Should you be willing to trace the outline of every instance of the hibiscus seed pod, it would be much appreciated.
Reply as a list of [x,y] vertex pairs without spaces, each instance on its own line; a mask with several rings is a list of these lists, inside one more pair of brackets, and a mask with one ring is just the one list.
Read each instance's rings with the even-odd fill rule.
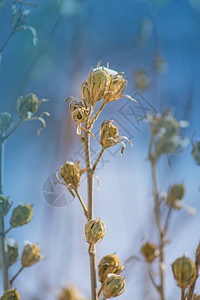
[[157,246],[157,245],[154,244],[150,242],[146,242],[148,243],[143,244],[140,251],[141,251],[141,252],[145,259],[148,263],[152,263],[158,256],[159,254],[159,250]]
[[178,286],[182,289],[185,289],[192,284],[195,279],[197,275],[196,266],[194,262],[190,259],[184,256],[175,260],[172,265],[173,274]]
[[70,102],[69,107],[71,112],[72,118],[75,122],[79,122],[77,123],[83,122],[87,119],[89,114],[89,110],[86,106],[85,101],[81,100],[79,100],[76,98],[75,98]]
[[19,293],[14,289],[8,289],[10,290],[6,290],[1,298],[1,300],[20,300],[20,298],[21,298]]
[[23,267],[29,267],[35,264],[41,260],[42,258],[42,257],[39,246],[37,244],[33,244],[29,242],[27,242],[27,243],[24,247],[24,249],[22,255],[21,262]]
[[121,97],[125,90],[127,86],[128,82],[123,76],[123,75],[118,73],[114,75],[111,75],[111,82],[108,90],[105,94],[104,96],[104,100],[107,102],[111,102],[117,100]]
[[109,147],[110,147],[116,144],[116,140],[117,140],[119,136],[118,129],[114,122],[115,121],[110,120],[106,121],[106,120],[101,124],[100,131],[100,142],[102,146],[106,148]]
[[200,141],[198,141],[193,145],[192,154],[194,159],[199,166],[200,164]]
[[38,109],[38,108],[41,103],[36,95],[36,94],[31,93],[22,98],[22,96],[17,99],[17,112],[21,120],[22,119],[30,119]]
[[101,260],[98,266],[98,273],[99,281],[102,282],[106,279],[108,274],[112,273],[117,274],[119,274],[123,268],[122,268],[120,264],[120,260],[117,256],[116,254],[109,254],[111,255],[104,256]]
[[118,296],[122,294],[125,290],[125,281],[124,277],[120,276],[121,275],[112,274],[108,274],[107,278],[106,279],[103,283],[102,288],[103,294],[105,298],[113,298]]
[[5,196],[0,194],[0,212],[1,216],[5,216],[8,212],[11,206],[11,202],[10,204],[8,197]]
[[61,166],[61,176],[67,185],[74,189],[77,189],[79,185],[81,176],[81,171],[79,167],[79,162],[74,163],[67,160],[63,166]]
[[21,204],[17,206],[13,211],[10,220],[10,224],[12,228],[22,226],[30,222],[32,218],[33,213],[33,209],[32,205],[28,204]]
[[181,202],[183,197],[184,197],[185,192],[185,188],[183,184],[174,184],[170,189],[168,193],[167,200],[167,204],[173,208],[176,209],[180,209],[181,207],[180,202]]
[[6,112],[2,112],[1,114],[0,112],[0,132],[3,132],[9,129],[12,125],[13,121],[12,116],[11,114]]
[[89,92],[88,105],[95,106],[96,103],[102,99],[110,84],[110,76],[104,67],[100,67],[95,69],[89,74],[88,79],[88,86]]
[[8,238],[10,239],[7,239],[7,255],[8,265],[10,266],[14,264],[17,260],[19,255],[19,251],[17,242],[12,238]]
[[105,235],[106,230],[104,222],[100,220],[100,218],[98,219],[92,219],[88,221],[85,225],[85,234],[87,242],[91,244],[96,244],[97,242],[102,240]]

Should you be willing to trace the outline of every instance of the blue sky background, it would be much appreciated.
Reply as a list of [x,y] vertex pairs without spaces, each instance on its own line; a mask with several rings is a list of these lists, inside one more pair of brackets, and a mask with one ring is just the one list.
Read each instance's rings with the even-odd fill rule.
[[[196,129],[195,139],[199,138],[200,117],[200,6],[198,0],[170,0],[166,1],[134,0],[59,0],[35,1],[37,8],[30,8],[29,24],[36,28],[39,40],[38,46],[33,46],[31,32],[25,31],[16,33],[7,46],[3,54],[0,69],[0,111],[7,111],[13,114],[13,118],[17,122],[16,107],[16,100],[18,96],[35,91],[40,98],[46,98],[50,100],[39,108],[39,112],[49,111],[52,117],[46,118],[47,127],[38,137],[36,131],[40,125],[38,121],[24,123],[7,142],[6,146],[4,191],[14,202],[14,206],[21,202],[33,203],[35,211],[33,221],[22,228],[14,230],[9,234],[17,240],[22,252],[24,239],[39,243],[45,258],[42,262],[31,268],[25,270],[17,279],[14,285],[22,296],[22,300],[55,300],[61,287],[70,284],[76,285],[89,299],[90,291],[89,264],[87,250],[87,244],[84,239],[84,229],[85,219],[77,199],[69,203],[72,199],[66,194],[56,208],[44,199],[43,191],[49,188],[49,176],[55,173],[67,158],[81,159],[77,152],[80,148],[79,140],[75,133],[76,129],[64,99],[71,95],[79,97],[81,84],[87,77],[91,67],[101,60],[103,65],[110,61],[110,67],[118,71],[124,71],[128,82],[127,94],[134,96],[148,108],[152,105],[159,113],[166,105],[170,106],[179,120],[185,118],[189,120],[191,126],[182,133],[190,138]],[[134,143],[134,147],[127,146],[124,157],[120,157],[120,150],[106,151],[104,158],[107,163],[102,163],[97,171],[100,181],[100,192],[95,184],[95,215],[105,221],[107,233],[104,239],[97,247],[97,256],[98,262],[104,255],[116,252],[122,262],[132,255],[138,255],[143,237],[157,242],[157,233],[154,224],[150,166],[147,157],[149,135],[148,126],[145,122],[138,122],[133,115],[129,115],[130,105],[141,115],[141,110],[137,108],[126,99],[121,99],[107,106],[94,128],[94,132],[98,132],[101,122],[106,118],[115,119],[119,124],[120,134],[129,136]],[[200,169],[193,161],[190,143],[186,150],[178,156],[171,157],[172,169],[168,167],[165,159],[159,161],[159,185],[161,191],[166,191],[173,182],[183,182],[186,187],[185,203],[198,209],[196,215],[192,217],[183,211],[174,212],[169,230],[169,238],[172,242],[167,246],[167,292],[169,300],[174,300],[180,297],[180,292],[173,279],[170,265],[174,259],[186,253],[193,258],[200,237],[199,206]],[[127,266],[125,273],[127,284],[126,292],[118,299],[157,299],[146,274],[147,269],[145,263],[133,262]],[[0,47],[11,32],[9,28],[12,1],[8,1],[0,13]],[[149,79],[149,86],[146,90],[138,91],[135,81],[135,74],[140,70],[144,71]],[[156,73],[153,67],[154,58],[159,54],[166,62],[168,71],[163,74]],[[14,275],[19,266],[20,262],[10,268],[10,275]],[[94,140],[91,147],[97,155],[99,147]],[[86,194],[84,180],[80,190],[85,200]],[[145,19],[149,22],[145,32],[141,26]],[[5,221],[8,227],[9,215]]]

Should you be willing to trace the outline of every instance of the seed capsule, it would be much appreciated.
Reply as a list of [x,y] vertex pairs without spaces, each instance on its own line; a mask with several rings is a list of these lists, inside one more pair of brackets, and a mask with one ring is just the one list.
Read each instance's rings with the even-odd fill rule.
[[20,298],[21,298],[19,293],[15,290],[14,289],[10,289],[6,291],[5,291],[2,297],[1,296],[1,300],[20,300]]
[[124,92],[126,88],[128,83],[126,79],[124,78],[122,74],[116,73],[118,74],[112,75],[111,76],[111,82],[108,90],[105,94],[104,96],[104,100],[107,102],[111,102],[117,100],[121,97]]
[[181,207],[180,203],[183,197],[184,197],[185,189],[183,184],[174,184],[170,189],[168,193],[167,202],[168,205],[176,209],[181,209]]
[[146,242],[148,243],[143,244],[140,251],[141,251],[141,252],[145,259],[148,263],[152,263],[158,256],[159,255],[159,251],[158,247],[154,244],[150,242]]
[[13,121],[12,116],[11,114],[6,112],[2,112],[1,114],[0,112],[0,132],[3,132],[9,129],[12,125]]
[[87,242],[91,244],[96,244],[97,242],[102,240],[105,235],[106,230],[104,222],[100,220],[100,218],[98,219],[92,219],[88,221],[85,225],[85,234]]
[[29,242],[24,246],[23,254],[22,255],[21,262],[23,267],[29,267],[35,264],[41,260],[42,259],[42,255],[40,251],[40,249],[37,244],[33,244]]
[[20,118],[23,119],[30,119],[38,109],[38,108],[42,101],[39,101],[38,96],[37,98],[36,94],[30,93],[32,94],[29,94],[24,97],[22,97],[22,96],[17,99],[17,112]]
[[72,118],[74,121],[79,123],[83,122],[87,119],[89,114],[89,110],[86,106],[85,102],[82,99],[81,101],[75,98],[70,102],[69,107],[71,112]]
[[106,120],[101,124],[100,131],[100,142],[102,146],[106,148],[109,147],[110,147],[116,144],[118,137],[119,139],[118,129],[116,125],[115,126],[114,121],[110,120],[106,121]]
[[196,266],[194,262],[190,259],[184,256],[175,260],[173,264],[172,263],[172,268],[174,277],[177,282],[177,284],[180,288],[185,289],[192,284],[197,275]]
[[142,71],[138,71],[136,74],[135,78],[136,88],[140,90],[146,89],[149,85],[149,79],[147,75],[144,71],[140,70]]
[[199,166],[200,164],[200,141],[198,141],[193,145],[192,154],[194,159]]
[[86,80],[81,86],[81,99],[87,103],[88,103],[89,99],[89,90],[88,83]]
[[73,189],[77,189],[77,188],[79,185],[81,175],[81,171],[79,167],[79,162],[74,163],[67,160],[63,166],[61,166],[61,175],[66,184],[70,186]]
[[10,239],[7,239],[7,253],[8,265],[10,266],[14,264],[17,260],[19,255],[19,251],[17,242],[12,238],[8,238]]
[[111,273],[118,274],[122,271],[123,268],[121,267],[119,258],[115,255],[117,254],[112,254],[110,255],[104,256],[101,260],[98,266],[98,272],[99,280],[100,282],[104,282],[104,281],[107,277],[107,275]]
[[13,210],[10,221],[10,225],[13,227],[17,227],[22,226],[30,222],[32,218],[33,212],[33,207],[29,204],[20,204]]
[[63,288],[60,294],[58,299],[61,300],[86,300],[86,297],[80,293],[80,291],[74,287],[72,286],[67,287],[69,288]]
[[106,279],[103,283],[102,288],[103,294],[105,298],[113,298],[118,296],[122,294],[125,290],[125,281],[124,277],[123,277],[119,275],[113,274],[109,274]]
[[8,212],[11,206],[11,202],[10,204],[8,197],[4,197],[6,196],[0,194],[0,214],[3,216],[5,216]]

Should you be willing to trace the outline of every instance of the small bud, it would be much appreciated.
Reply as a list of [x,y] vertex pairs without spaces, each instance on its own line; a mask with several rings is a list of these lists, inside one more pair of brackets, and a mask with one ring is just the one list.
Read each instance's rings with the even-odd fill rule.
[[100,67],[95,69],[89,74],[88,79],[88,85],[89,93],[88,104],[94,106],[95,106],[96,102],[100,101],[103,97],[106,91],[107,91],[110,84],[110,76],[109,74],[104,67]]
[[37,98],[36,94],[30,93],[32,94],[29,94],[24,97],[22,97],[22,96],[17,99],[17,112],[21,120],[22,119],[30,119],[35,113],[38,109],[38,108],[42,101],[39,101],[38,96]]
[[200,164],[200,141],[198,141],[193,145],[192,154],[194,159],[199,166]]
[[8,197],[4,197],[6,196],[0,194],[0,214],[1,216],[5,216],[8,212],[11,206],[11,202],[10,204]]
[[10,225],[13,227],[17,227],[22,226],[30,222],[32,218],[33,213],[33,209],[31,205],[29,204],[20,204],[13,210],[12,215],[10,221]]
[[119,139],[118,129],[116,125],[115,126],[114,121],[110,120],[106,121],[106,120],[101,124],[100,131],[100,142],[102,146],[106,148],[109,147],[110,147],[116,144],[118,137]]
[[88,221],[85,225],[85,234],[87,242],[91,244],[96,244],[97,242],[102,240],[105,235],[106,230],[104,222],[100,220],[100,218],[98,219],[92,219]]
[[168,205],[175,209],[181,209],[181,207],[180,202],[181,202],[183,197],[184,197],[185,192],[185,188],[183,184],[174,184],[170,189],[168,193],[167,202]]
[[117,100],[121,97],[124,92],[126,88],[128,83],[126,79],[124,78],[122,74],[118,73],[115,75],[111,75],[111,82],[108,91],[105,93],[104,98],[105,101],[110,102]]
[[158,256],[159,255],[159,251],[158,247],[154,244],[150,242],[146,242],[148,243],[143,244],[140,251],[141,251],[141,252],[145,259],[148,263],[152,263]]
[[195,279],[197,275],[196,266],[194,262],[190,259],[184,256],[175,260],[173,264],[172,263],[172,268],[174,277],[177,282],[177,284],[181,289],[185,289],[192,284]]
[[79,290],[72,286],[67,287],[69,288],[63,288],[58,298],[60,300],[86,300],[86,298],[82,293],[81,294]]
[[8,265],[10,266],[14,264],[17,260],[19,255],[18,246],[17,242],[12,238],[8,238],[10,239],[7,239],[7,250],[8,248],[7,253]]
[[35,264],[41,260],[42,259],[42,255],[41,254],[40,249],[37,244],[33,244],[29,242],[24,246],[24,249],[22,255],[21,262],[23,267],[29,267]]
[[70,188],[74,189],[75,190],[78,188],[81,176],[81,171],[79,167],[79,162],[74,163],[67,160],[63,166],[61,166],[61,175],[66,184],[70,186]]
[[113,298],[118,296],[122,294],[125,290],[125,281],[124,277],[123,277],[119,275],[113,274],[109,274],[106,279],[103,283],[102,289],[104,297],[107,298]]
[[9,129],[11,126],[13,122],[12,116],[11,114],[6,112],[2,112],[1,114],[0,112],[0,132],[3,132]]
[[98,266],[98,271],[99,281],[102,282],[106,279],[108,274],[110,273],[119,274],[123,269],[123,267],[121,267],[119,258],[115,255],[117,254],[112,254],[110,255],[104,256],[101,260]]
[[10,290],[6,290],[1,298],[1,300],[20,300],[20,298],[21,298],[19,293],[15,290],[13,289],[8,289]]

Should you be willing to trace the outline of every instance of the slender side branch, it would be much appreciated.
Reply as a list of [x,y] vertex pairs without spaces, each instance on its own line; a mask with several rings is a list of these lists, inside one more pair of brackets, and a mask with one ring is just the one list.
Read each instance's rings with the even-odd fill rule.
[[148,271],[150,279],[153,285],[160,294],[160,288],[156,283],[153,277],[151,269],[149,265],[148,266]]
[[6,235],[11,231],[13,227],[11,225],[7,230],[6,229],[4,234]]
[[22,266],[19,270],[13,277],[10,281],[11,286],[12,285],[14,280],[16,279],[16,276],[17,278],[19,274],[23,271],[24,267]]
[[19,121],[15,126],[4,138],[4,140],[7,140],[15,131],[22,123],[23,121],[21,118]]
[[95,171],[98,163],[105,150],[105,149],[103,146],[94,164],[92,168],[93,171]]
[[75,191],[75,192],[81,204],[85,214],[85,215],[88,220],[88,212],[86,207],[79,193],[78,189],[76,190]]
[[99,109],[97,111],[92,119],[90,125],[90,127],[91,129],[94,123],[97,119],[102,111],[106,104],[106,102],[103,102]]
[[0,53],[4,53],[3,52],[11,39],[13,36],[15,32],[13,31],[12,31],[4,43],[1,49],[0,48]]

